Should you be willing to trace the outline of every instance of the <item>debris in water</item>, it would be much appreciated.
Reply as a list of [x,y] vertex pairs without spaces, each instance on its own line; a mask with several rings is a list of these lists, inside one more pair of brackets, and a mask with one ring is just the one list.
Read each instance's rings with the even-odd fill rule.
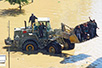
[[87,61],[86,63],[88,63]]
[[83,67],[83,65],[80,66]]
[[60,1],[57,2],[60,3]]
[[19,60],[19,58],[16,59]]

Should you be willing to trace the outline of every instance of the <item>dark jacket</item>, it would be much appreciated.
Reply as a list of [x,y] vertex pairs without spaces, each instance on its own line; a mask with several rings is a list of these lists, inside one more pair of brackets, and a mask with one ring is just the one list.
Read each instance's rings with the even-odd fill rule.
[[30,16],[29,21],[30,22],[31,20],[31,24],[32,23],[36,21],[34,20],[38,18],[35,16]]
[[75,34],[80,33],[81,35],[82,30],[81,32],[81,28],[76,27],[75,30]]
[[85,26],[83,27],[84,33],[88,33],[88,26]]

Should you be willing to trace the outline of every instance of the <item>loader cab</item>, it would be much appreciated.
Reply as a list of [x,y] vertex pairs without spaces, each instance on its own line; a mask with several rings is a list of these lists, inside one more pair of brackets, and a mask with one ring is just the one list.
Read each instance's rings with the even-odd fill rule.
[[51,29],[50,22],[50,18],[46,17],[39,17],[38,19],[38,23],[37,21],[35,25],[34,23],[34,31],[38,30],[38,29],[40,25],[40,23],[44,24],[42,25],[46,27],[45,28],[44,30],[49,31]]
[[44,28],[42,28],[43,32],[43,38],[47,38],[48,37],[48,33],[51,29],[50,22],[50,18],[46,17],[39,17],[38,20],[39,21],[34,24],[34,33],[37,33],[39,37],[40,33],[39,35],[39,26],[42,25],[43,25]]

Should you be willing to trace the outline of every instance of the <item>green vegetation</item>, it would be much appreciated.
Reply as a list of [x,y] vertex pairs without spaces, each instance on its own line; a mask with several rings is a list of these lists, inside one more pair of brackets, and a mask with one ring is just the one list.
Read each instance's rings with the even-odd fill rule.
[[28,1],[29,0],[5,0],[7,1],[12,5],[19,4],[20,12],[22,7],[21,5],[26,3],[27,5]]

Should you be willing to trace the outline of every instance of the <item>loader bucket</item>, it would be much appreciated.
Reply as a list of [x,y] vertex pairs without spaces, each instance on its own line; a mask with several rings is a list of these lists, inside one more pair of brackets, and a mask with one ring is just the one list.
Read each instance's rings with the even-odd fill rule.
[[80,43],[76,35],[74,34],[72,34],[69,38],[72,44],[73,43]]
[[72,42],[70,43],[80,43],[80,42],[75,34],[74,29],[74,28],[69,27],[69,26],[62,23],[61,22],[61,26],[63,33],[62,34],[63,38],[68,39]]

